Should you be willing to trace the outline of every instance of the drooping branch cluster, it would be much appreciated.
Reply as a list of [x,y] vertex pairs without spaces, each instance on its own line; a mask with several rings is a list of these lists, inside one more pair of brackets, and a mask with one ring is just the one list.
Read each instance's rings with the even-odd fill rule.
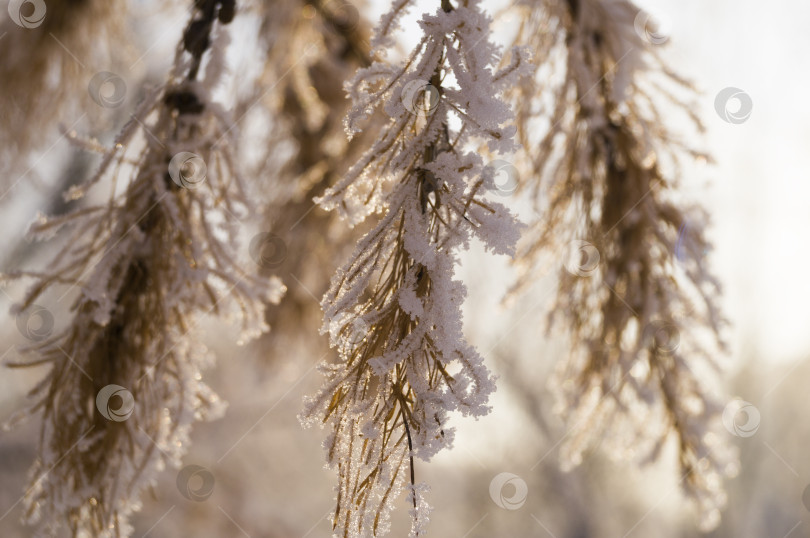
[[[210,360],[209,352],[194,338],[197,321],[206,314],[238,318],[246,338],[264,332],[263,305],[279,299],[284,287],[275,279],[259,279],[245,270],[237,250],[237,219],[249,208],[248,195],[231,154],[229,117],[209,93],[221,77],[227,32],[209,17],[228,3],[211,0],[198,3],[178,51],[174,71],[165,86],[146,100],[104,155],[98,174],[66,194],[71,199],[81,198],[95,185],[108,180],[112,183],[109,199],[98,205],[89,205],[59,218],[40,217],[31,227],[34,234],[47,237],[63,227],[68,240],[44,272],[22,272],[13,276],[33,278],[36,282],[17,309],[24,311],[52,287],[64,298],[78,290],[70,322],[64,330],[25,349],[29,358],[12,366],[50,365],[50,371],[31,393],[37,399],[31,410],[43,412],[39,456],[32,470],[32,484],[26,494],[27,519],[53,532],[66,521],[73,535],[129,536],[128,515],[139,508],[139,495],[166,464],[178,466],[187,446],[190,427],[195,421],[215,416],[223,406],[201,378],[201,371]],[[212,50],[202,80],[197,80],[198,60],[210,46]]]
[[[384,214],[375,226],[359,243],[350,260],[340,269],[322,303],[326,314],[322,331],[328,333],[339,354],[338,361],[321,366],[327,380],[320,392],[309,400],[304,415],[306,423],[328,423],[332,431],[325,444],[328,462],[338,470],[339,486],[333,521],[337,533],[349,536],[379,535],[388,532],[388,513],[409,475],[413,535],[422,535],[428,518],[423,485],[415,482],[413,457],[425,460],[452,443],[453,429],[447,424],[451,410],[476,417],[488,412],[487,399],[495,385],[479,354],[464,340],[460,307],[467,290],[454,276],[456,252],[476,236],[494,253],[512,254],[519,231],[508,209],[483,197],[495,181],[479,155],[469,149],[476,142],[485,141],[493,151],[508,152],[514,150],[513,129],[503,126],[512,116],[498,95],[522,72],[523,51],[515,51],[514,64],[495,74],[496,50],[489,40],[489,19],[473,0],[455,8],[445,1],[435,14],[425,14],[419,23],[424,35],[402,66],[379,59],[359,72],[348,86],[353,105],[346,125],[358,131],[361,120],[378,107],[391,117],[373,144],[337,185],[327,191],[320,203],[357,223],[374,211]],[[375,37],[379,58],[407,2],[397,2],[384,18]]]
[[[338,214],[356,225],[374,214],[376,221],[335,277],[323,301],[324,324],[339,358],[321,366],[327,382],[305,407],[304,423],[328,425],[327,458],[340,477],[333,528],[345,537],[386,534],[392,504],[407,487],[414,535],[422,535],[428,519],[427,485],[416,482],[414,458],[425,460],[452,443],[451,411],[477,417],[485,414],[494,382],[481,357],[463,336],[461,306],[467,289],[454,276],[458,253],[475,237],[494,253],[514,255],[518,228],[509,211],[486,196],[496,187],[492,169],[476,150],[484,146],[504,156],[523,144],[538,216],[516,253],[523,269],[515,291],[528,286],[541,271],[542,255],[563,250],[564,266],[551,319],[568,327],[573,349],[554,382],[571,422],[563,457],[574,465],[597,439],[614,446],[617,454],[653,459],[669,438],[677,445],[686,490],[702,510],[704,528],[715,524],[724,498],[720,480],[734,465],[713,431],[719,411],[710,389],[723,319],[716,306],[718,287],[706,264],[705,213],[676,196],[679,159],[708,157],[672,136],[659,110],[671,102],[701,129],[685,100],[692,88],[665,66],[647,19],[627,0],[526,0],[519,3],[520,27],[514,43],[527,46],[539,62],[531,68],[521,48],[501,62],[479,0],[436,0],[436,13],[422,16],[420,41],[400,65],[392,60],[397,25],[414,0],[394,0],[368,48],[356,10],[345,0],[261,0],[264,73],[254,93],[237,104],[235,118],[267,118],[260,140],[242,146],[260,155],[253,176],[275,179],[263,186],[266,227],[290,248],[281,259],[259,264],[266,276],[280,269],[305,281],[347,246],[351,231],[333,226]],[[211,95],[222,76],[226,32],[236,8],[234,0],[193,0],[193,18],[183,34],[169,82],[145,101],[105,154],[98,174],[65,195],[88,204],[64,216],[38,218],[31,230],[44,239],[58,232],[65,245],[45,271],[13,274],[36,282],[17,310],[24,312],[57,291],[62,298],[78,293],[67,329],[26,349],[28,358],[10,366],[50,365],[51,370],[32,393],[43,416],[40,452],[26,496],[27,518],[51,532],[66,521],[74,535],[129,536],[128,516],[138,509],[140,494],[166,464],[179,465],[193,421],[215,416],[223,405],[200,378],[210,354],[195,341],[195,327],[201,316],[239,317],[246,338],[258,335],[277,320],[300,333],[310,289],[303,285],[284,308],[274,308],[284,290],[278,279],[252,276],[239,262],[237,226],[252,198],[236,167],[234,122]],[[34,145],[24,124],[46,124],[82,87],[77,64],[58,55],[65,47],[82,57],[90,41],[75,32],[99,35],[112,28],[114,2],[52,0],[44,27],[26,34],[6,20],[15,47],[2,68],[9,82],[0,104],[12,112],[4,122],[2,156]],[[30,80],[48,80],[57,65],[65,82],[42,107]],[[345,125],[354,137],[347,141],[339,120],[349,103],[336,83],[359,65],[363,67],[347,85],[351,106]],[[517,130],[505,126],[512,116],[501,94],[509,95],[518,117]],[[99,203],[99,184],[112,183],[108,201]],[[310,211],[313,197],[332,214]]]
[[[268,305],[267,322],[274,328],[264,340],[270,356],[275,358],[274,349],[282,349],[297,337],[312,343],[311,332],[320,322],[322,311],[312,296],[321,296],[327,289],[332,268],[353,248],[362,231],[346,229],[336,214],[319,210],[312,200],[338,181],[373,139],[380,125],[379,114],[364,126],[363,134],[347,139],[341,122],[351,103],[340,85],[360,68],[371,64],[367,40],[368,24],[348,1],[321,1],[297,0],[292,2],[265,2],[260,35],[267,59],[255,93],[242,105],[246,110],[265,109],[269,126],[260,130],[263,156],[258,163],[258,176],[274,178],[263,191],[267,196],[262,217],[266,229],[286,245],[286,249],[267,263],[266,272],[293,276],[301,283],[291,287],[278,305]],[[255,143],[257,133],[245,130],[244,135]],[[291,49],[302,53],[290,54]]]
[[[512,95],[518,111],[519,139],[528,151],[527,164],[532,181],[522,187],[532,192],[539,216],[519,248],[518,259],[524,269],[515,289],[529,285],[540,268],[543,253],[562,252],[564,268],[559,271],[559,293],[549,319],[567,326],[573,351],[554,384],[570,417],[570,430],[562,452],[570,465],[581,461],[583,451],[600,438],[615,446],[616,454],[653,459],[672,435],[676,438],[685,491],[698,504],[705,529],[716,525],[724,499],[721,478],[733,469],[733,456],[717,437],[719,411],[711,383],[716,374],[715,350],[724,347],[720,336],[723,320],[716,304],[720,286],[707,267],[704,211],[681,201],[675,190],[682,157],[708,158],[675,137],[667,128],[659,105],[674,105],[701,131],[702,126],[682,96],[691,93],[691,86],[664,66],[658,47],[666,38],[652,28],[650,18],[630,2],[611,0],[550,0],[524,3],[516,43],[529,44],[541,62],[533,79],[522,80]],[[541,90],[550,92],[551,98],[535,99]]]

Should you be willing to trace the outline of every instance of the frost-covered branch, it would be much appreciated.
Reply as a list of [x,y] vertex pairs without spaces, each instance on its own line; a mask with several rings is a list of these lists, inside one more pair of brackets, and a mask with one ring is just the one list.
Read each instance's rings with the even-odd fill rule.
[[[37,400],[29,411],[43,412],[39,456],[31,472],[32,483],[25,496],[26,518],[43,532],[54,532],[66,522],[73,536],[130,536],[128,516],[139,508],[139,496],[166,464],[179,466],[194,421],[216,416],[224,406],[201,379],[201,371],[210,361],[210,355],[194,336],[199,317],[208,314],[238,318],[246,338],[265,331],[263,313],[265,302],[278,299],[284,288],[276,279],[259,279],[244,270],[237,254],[237,218],[249,209],[249,198],[230,151],[231,122],[224,108],[210,97],[222,75],[228,35],[223,26],[231,20],[233,2],[198,0],[177,52],[174,69],[167,83],[144,103],[118,135],[95,176],[65,194],[70,200],[79,198],[103,181],[112,181],[109,200],[52,220],[42,216],[32,225],[32,233],[44,238],[64,227],[65,245],[42,272],[22,272],[13,276],[34,278],[35,283],[17,309],[24,312],[53,287],[64,297],[79,289],[69,324],[64,330],[26,348],[28,359],[11,366],[50,365],[50,371],[31,393]],[[202,77],[197,76],[203,55],[209,56]]]
[[[519,247],[518,258],[524,270],[516,288],[526,287],[542,270],[542,253],[562,252],[565,268],[559,272],[559,291],[550,319],[568,327],[574,352],[561,368],[555,384],[572,425],[562,451],[569,465],[580,462],[584,451],[600,438],[614,446],[615,454],[653,459],[672,435],[676,438],[685,491],[700,509],[703,528],[716,526],[725,499],[721,478],[734,470],[734,457],[719,439],[719,404],[713,396],[717,371],[716,352],[724,346],[719,334],[724,322],[716,304],[720,286],[707,267],[706,215],[701,208],[683,202],[676,190],[681,158],[708,159],[704,154],[678,139],[667,129],[662,107],[679,110],[700,131],[702,126],[689,107],[690,85],[669,70],[658,52],[665,37],[657,33],[650,18],[626,0],[547,0],[521,3],[521,24],[516,43],[529,45],[540,63],[532,78],[523,80],[512,95],[518,111],[519,140],[529,150],[528,167],[533,181],[523,187],[532,192],[539,216]],[[552,97],[537,98],[546,89]]]
[[[373,110],[383,110],[390,118],[368,150],[338,183],[319,200],[356,224],[375,211],[383,214],[372,230],[360,241],[351,258],[338,273],[324,299],[324,328],[339,353],[339,361],[321,366],[327,380],[320,392],[308,401],[303,417],[307,423],[328,423],[333,431],[325,443],[328,461],[338,470],[339,486],[333,521],[336,534],[351,536],[382,535],[388,531],[388,513],[405,483],[409,486],[413,520],[411,535],[422,535],[427,521],[426,485],[416,483],[413,458],[427,459],[452,443],[453,429],[447,424],[451,410],[476,417],[485,414],[494,383],[479,354],[464,340],[460,307],[467,290],[453,278],[458,250],[477,237],[494,253],[512,254],[519,230],[508,209],[483,197],[495,183],[479,155],[470,148],[485,141],[492,151],[507,152],[514,150],[513,129],[504,125],[512,116],[498,94],[522,72],[514,68],[507,77],[493,71],[497,50],[489,40],[489,19],[474,0],[455,7],[444,1],[434,14],[424,14],[419,23],[423,33],[418,45],[401,66],[383,60],[397,21],[409,2],[397,1],[383,18],[374,39],[377,61],[359,72],[348,85],[353,104],[346,124],[355,133]],[[526,61],[520,50],[514,55]]]
[[[345,258],[360,236],[362,231],[348,229],[335,214],[318,210],[313,200],[339,179],[367,147],[382,123],[380,114],[365,125],[363,133],[350,139],[345,136],[342,120],[350,104],[339,83],[351,77],[358,67],[367,67],[371,63],[367,41],[368,23],[349,2],[296,0],[289,2],[264,2],[266,9],[262,12],[261,45],[267,59],[253,96],[245,100],[244,107],[254,112],[262,103],[270,127],[243,131],[244,146],[255,142],[258,134],[263,156],[258,161],[258,177],[273,177],[263,190],[263,222],[266,229],[289,247],[264,270],[294,276],[302,284],[291,287],[278,305],[267,305],[267,322],[274,328],[262,341],[271,359],[286,357],[286,352],[276,353],[299,339],[323,345],[322,340],[312,340],[312,331],[321,324],[322,312],[313,295],[320,296],[325,292],[337,261]],[[248,114],[253,120],[259,114]]]

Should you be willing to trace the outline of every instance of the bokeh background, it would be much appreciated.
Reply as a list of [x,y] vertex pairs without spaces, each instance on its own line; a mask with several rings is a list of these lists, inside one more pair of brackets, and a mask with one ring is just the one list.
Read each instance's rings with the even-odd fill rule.
[[[804,273],[810,264],[810,180],[806,159],[810,138],[807,105],[810,4],[799,0],[672,0],[638,2],[663,23],[670,40],[667,53],[673,69],[695,81],[699,89],[699,114],[708,129],[700,143],[713,155],[715,163],[690,163],[682,180],[682,195],[700,202],[711,214],[712,264],[724,287],[723,305],[731,324],[726,335],[731,350],[722,360],[727,398],[740,397],[759,411],[759,422],[753,436],[730,436],[741,452],[740,474],[726,484],[730,501],[712,537],[810,537],[810,414],[810,284]],[[554,271],[537,281],[528,294],[506,307],[500,301],[515,276],[506,259],[492,259],[475,248],[464,256],[460,274],[470,289],[465,308],[465,333],[500,378],[491,414],[477,421],[456,419],[456,447],[417,467],[418,478],[431,484],[431,535],[446,537],[698,537],[696,520],[680,492],[673,451],[666,451],[657,463],[644,466],[612,461],[594,449],[580,466],[568,472],[561,471],[557,451],[567,431],[554,410],[547,383],[554,366],[567,352],[565,340],[545,331],[545,317],[555,289]],[[331,535],[328,514],[333,507],[334,473],[324,468],[321,429],[303,430],[296,417],[304,395],[314,393],[321,380],[314,366],[328,354],[326,340],[314,332],[307,337],[257,342],[237,348],[232,332],[212,321],[205,328],[206,341],[219,359],[206,378],[229,407],[224,419],[196,426],[186,462],[209,468],[216,481],[213,493],[205,502],[190,502],[177,491],[175,471],[169,470],[144,498],[142,511],[134,518],[135,536],[166,537],[319,537]],[[0,203],[1,269],[44,262],[49,253],[24,241],[25,227],[52,196],[58,171],[67,165],[90,167],[65,140],[53,139],[35,160],[36,181],[22,181]],[[128,80],[159,80],[167,68],[187,15],[181,4],[131,0],[127,17],[128,35],[109,56],[127,58]],[[0,433],[0,537],[26,537],[32,532],[19,524],[28,469],[36,456],[37,417]],[[25,395],[43,372],[5,369],[0,374],[0,420],[7,420],[25,405]],[[22,287],[5,284],[0,295],[0,357],[10,360],[25,341],[8,309],[22,294]],[[714,97],[727,86],[742,89],[754,102],[751,116],[742,124],[727,123],[715,110]],[[233,70],[250,72],[250,37],[256,30],[245,13],[237,22],[245,31],[235,39],[245,54],[234,54]],[[503,498],[523,497],[520,481],[526,483],[525,502],[514,510],[499,506],[489,489],[498,476]],[[392,536],[407,535],[407,503],[400,500]],[[374,0],[364,10],[373,22],[386,7],[384,0]],[[319,268],[327,276],[344,260],[334,258],[332,266]],[[290,289],[306,284],[286,277]],[[0,36],[0,63],[5,55]]]

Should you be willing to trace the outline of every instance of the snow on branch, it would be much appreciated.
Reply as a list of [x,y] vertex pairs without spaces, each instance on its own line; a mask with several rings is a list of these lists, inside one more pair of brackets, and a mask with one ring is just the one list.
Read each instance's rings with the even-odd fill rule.
[[[425,460],[452,444],[453,429],[448,423],[451,410],[475,417],[488,413],[487,400],[495,384],[480,355],[464,340],[461,307],[467,289],[454,276],[458,250],[476,237],[493,253],[512,255],[520,228],[507,208],[484,198],[494,179],[474,148],[483,141],[496,153],[515,150],[510,110],[499,94],[525,70],[522,66],[497,75],[493,69],[500,57],[489,39],[491,19],[481,11],[477,0],[455,7],[446,2],[419,21],[423,37],[401,66],[379,59],[359,72],[347,86],[353,105],[345,125],[355,133],[372,110],[383,110],[390,118],[370,147],[340,182],[327,191],[318,201],[357,224],[373,212],[383,213],[376,225],[359,243],[351,258],[338,272],[322,302],[325,314],[322,332],[328,332],[339,359],[321,366],[327,380],[318,394],[308,400],[302,419],[308,424],[327,423],[332,431],[326,442],[327,460],[338,471],[339,485],[333,524],[337,534],[352,536],[382,535],[388,532],[390,507],[408,482],[413,519],[412,536],[423,536],[427,516],[426,485],[415,483],[414,458]],[[390,43],[391,23],[409,3],[398,1],[383,18],[374,43]],[[525,62],[525,54],[518,49],[515,56]]]

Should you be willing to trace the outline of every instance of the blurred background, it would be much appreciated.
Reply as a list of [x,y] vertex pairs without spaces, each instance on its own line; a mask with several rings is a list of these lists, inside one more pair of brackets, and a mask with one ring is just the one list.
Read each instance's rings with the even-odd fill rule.
[[[726,397],[741,397],[760,413],[753,435],[730,435],[742,455],[739,475],[727,483],[728,505],[712,537],[810,537],[810,422],[806,414],[810,406],[810,284],[803,274],[810,261],[810,184],[805,158],[810,139],[807,104],[810,4],[797,0],[754,1],[750,0],[639,1],[639,5],[659,19],[670,38],[667,56],[676,72],[694,80],[699,89],[699,113],[708,130],[703,143],[716,162],[689,164],[682,179],[682,196],[700,202],[711,214],[712,264],[723,285],[730,353],[724,357]],[[567,432],[554,410],[547,382],[556,363],[567,354],[566,343],[545,332],[545,315],[556,288],[554,271],[537,281],[529,293],[506,308],[500,300],[515,276],[506,259],[496,259],[475,248],[464,256],[459,275],[470,289],[465,311],[465,333],[500,378],[491,414],[475,422],[455,417],[456,445],[429,463],[417,462],[418,477],[431,485],[431,535],[446,537],[683,537],[700,535],[694,516],[680,493],[674,451],[665,452],[658,462],[644,467],[608,460],[596,449],[576,469],[561,471],[557,451]],[[309,264],[307,275],[279,275],[301,303],[303,328],[236,347],[234,335],[213,320],[204,327],[206,343],[218,357],[206,380],[230,406],[222,420],[196,425],[185,463],[203,465],[216,478],[212,495],[204,502],[190,502],[178,492],[175,471],[165,471],[156,487],[144,496],[142,511],[133,518],[137,536],[329,537],[335,475],[324,467],[323,430],[301,428],[297,418],[304,395],[315,393],[321,379],[314,366],[329,353],[326,339],[318,336],[318,302],[323,284],[346,257],[338,257]],[[0,199],[0,269],[35,267],[48,259],[48,246],[27,244],[23,232],[38,210],[61,211],[58,193],[66,169],[85,176],[98,162],[68,143],[54,125],[42,130],[25,170]],[[161,82],[188,16],[184,4],[130,0],[124,8],[122,37],[106,41],[111,48],[84,59],[88,72],[106,70],[121,72],[134,96],[137,85]],[[17,538],[32,533],[19,523],[28,469],[35,458],[38,426],[36,417],[0,434],[0,537]],[[3,369],[0,378],[0,420],[6,421],[26,404],[26,393],[42,375],[41,371]],[[24,290],[15,282],[0,289],[0,356],[7,361],[25,341],[8,309]],[[249,9],[235,20],[232,70],[237,76],[256,72],[249,55],[259,27]],[[727,123],[715,109],[715,96],[728,86],[745,91],[754,106],[744,123]],[[405,498],[394,516],[393,536],[406,536],[409,525]],[[93,122],[94,135],[108,140],[127,113],[123,111],[103,129]],[[374,0],[360,11],[375,22],[388,3]],[[68,130],[90,125],[76,113],[59,119]],[[11,61],[8,37],[0,36],[0,62]],[[301,218],[321,218],[317,209]],[[281,310],[278,328],[290,313]]]

